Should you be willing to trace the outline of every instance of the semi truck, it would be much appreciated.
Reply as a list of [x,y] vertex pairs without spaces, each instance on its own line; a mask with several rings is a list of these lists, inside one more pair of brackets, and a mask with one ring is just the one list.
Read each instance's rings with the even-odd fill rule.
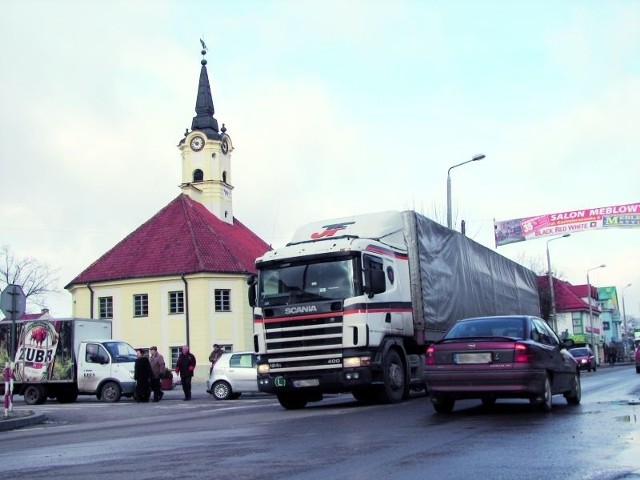
[[79,395],[95,395],[104,402],[118,402],[122,396],[132,397],[135,387],[134,374],[135,350],[126,342],[112,339],[112,321],[105,319],[66,318],[60,319],[15,320],[15,337],[11,334],[14,322],[6,320],[0,321],[0,361],[2,365],[9,365],[14,379],[13,394],[23,395],[25,402],[30,405],[42,404],[49,398],[55,398],[61,403],[75,402]]
[[408,397],[412,390],[424,389],[423,367],[426,347],[441,336],[456,320],[473,316],[511,314],[541,315],[535,273],[457,232],[447,228],[414,211],[388,211],[310,223],[298,229],[289,244],[267,252],[255,262],[257,274],[249,277],[249,301],[254,309],[254,348],[257,354],[257,380],[260,391],[275,394],[284,409],[303,409],[308,402],[321,400],[324,394],[350,392],[359,403],[397,403]]

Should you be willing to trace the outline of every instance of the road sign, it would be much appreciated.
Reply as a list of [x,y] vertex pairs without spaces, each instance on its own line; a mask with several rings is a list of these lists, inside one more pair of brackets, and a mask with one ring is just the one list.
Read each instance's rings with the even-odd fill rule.
[[2,291],[0,298],[0,307],[2,311],[7,319],[17,319],[25,313],[26,307],[26,297],[20,285],[10,284]]

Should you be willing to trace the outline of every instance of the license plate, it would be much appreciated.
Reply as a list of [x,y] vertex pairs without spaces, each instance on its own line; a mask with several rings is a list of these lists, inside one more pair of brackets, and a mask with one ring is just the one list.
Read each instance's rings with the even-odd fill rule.
[[454,355],[454,362],[457,364],[482,364],[491,362],[491,353],[459,353]]
[[296,387],[312,387],[319,386],[319,380],[317,379],[305,379],[303,380],[294,380],[293,382],[293,386]]

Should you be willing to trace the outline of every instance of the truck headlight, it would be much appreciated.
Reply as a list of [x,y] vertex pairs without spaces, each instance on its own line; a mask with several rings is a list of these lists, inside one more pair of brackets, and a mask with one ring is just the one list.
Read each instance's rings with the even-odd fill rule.
[[258,364],[257,370],[258,374],[268,374],[270,370],[269,365],[267,364],[260,364],[259,366]]
[[368,356],[363,357],[353,357],[343,358],[343,364],[344,368],[352,368],[365,366],[369,366],[371,362],[371,358]]

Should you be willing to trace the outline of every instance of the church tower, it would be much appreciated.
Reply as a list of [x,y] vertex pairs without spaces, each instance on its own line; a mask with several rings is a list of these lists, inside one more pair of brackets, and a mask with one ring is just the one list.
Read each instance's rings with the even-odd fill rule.
[[215,111],[206,67],[207,63],[205,56],[208,50],[205,44],[201,39],[203,57],[201,61],[201,68],[195,109],[196,115],[192,120],[191,130],[187,130],[178,145],[182,158],[182,183],[180,187],[183,193],[202,204],[219,219],[233,225],[232,190],[230,164],[230,158],[233,146],[224,124],[219,130],[217,121],[214,116]]

